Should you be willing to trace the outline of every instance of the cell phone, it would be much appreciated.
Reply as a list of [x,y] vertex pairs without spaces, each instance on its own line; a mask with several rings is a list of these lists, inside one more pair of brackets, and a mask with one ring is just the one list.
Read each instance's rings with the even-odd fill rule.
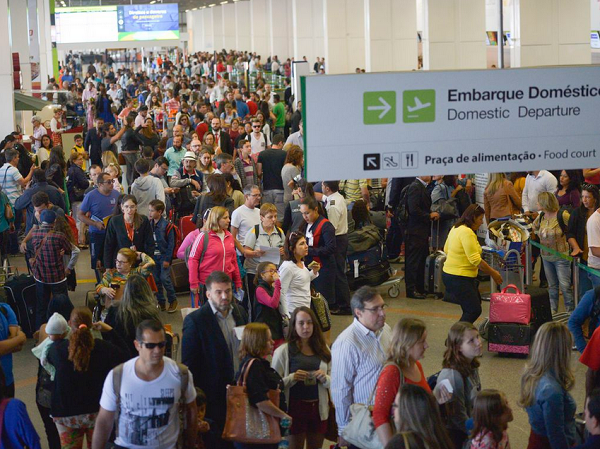
[[110,289],[111,288],[115,290],[118,290],[120,287],[121,286],[117,283],[111,283],[110,285]]

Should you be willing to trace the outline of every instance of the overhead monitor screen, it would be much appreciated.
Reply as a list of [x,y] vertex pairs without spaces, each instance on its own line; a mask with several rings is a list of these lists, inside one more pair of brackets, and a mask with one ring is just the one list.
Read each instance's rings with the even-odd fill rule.
[[105,42],[128,41],[163,40],[180,39],[179,29],[178,4],[156,4],[148,5],[102,6],[55,8],[56,43]]
[[178,4],[156,4],[152,5],[130,5],[118,6],[118,25],[119,41],[127,41],[175,39],[179,39],[179,27]]

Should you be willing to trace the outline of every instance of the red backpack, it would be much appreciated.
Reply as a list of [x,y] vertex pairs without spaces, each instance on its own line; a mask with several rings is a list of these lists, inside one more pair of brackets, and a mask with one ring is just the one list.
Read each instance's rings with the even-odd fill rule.
[[177,253],[182,242],[182,236],[180,231],[178,227],[174,224],[170,222],[169,222],[166,228],[166,232],[165,235],[167,238],[172,229],[175,233],[175,244],[172,256],[172,260],[177,258]]
[[74,236],[75,242],[79,243],[78,235],[78,231],[75,219],[71,216],[69,215],[65,215],[66,220],[69,225]]

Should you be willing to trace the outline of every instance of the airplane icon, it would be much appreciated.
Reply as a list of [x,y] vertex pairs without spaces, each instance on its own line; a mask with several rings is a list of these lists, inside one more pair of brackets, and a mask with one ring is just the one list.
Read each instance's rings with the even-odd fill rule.
[[435,89],[423,89],[421,90],[407,90],[403,91],[403,119],[404,123],[410,123],[433,122],[435,121],[436,102]]
[[415,106],[412,107],[407,105],[408,112],[414,112],[431,106],[431,102],[426,103],[422,103],[419,99],[419,98],[415,96],[414,98]]

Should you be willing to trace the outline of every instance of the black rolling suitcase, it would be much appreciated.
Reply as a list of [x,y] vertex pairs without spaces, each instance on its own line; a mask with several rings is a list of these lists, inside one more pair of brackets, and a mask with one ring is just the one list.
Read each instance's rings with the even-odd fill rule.
[[531,306],[532,310],[531,319],[531,325],[533,329],[533,335],[541,325],[545,323],[553,320],[549,297],[548,288],[540,288],[535,286],[527,285],[525,288],[525,292],[531,296]]
[[515,354],[528,355],[530,351],[530,346],[533,339],[534,331],[533,326],[529,324],[527,325],[515,323],[489,323],[488,332],[488,350],[491,352],[497,352],[503,354]]
[[365,251],[356,252],[347,256],[348,268],[346,275],[350,289],[355,290],[364,285],[377,286],[388,280],[391,276],[391,268],[387,259],[387,252],[384,244],[381,242]]
[[7,296],[7,301],[13,310],[22,329],[28,338],[32,338],[33,334],[36,330],[35,326],[36,306],[36,289],[34,277],[23,274],[11,278],[6,282],[4,286]]

